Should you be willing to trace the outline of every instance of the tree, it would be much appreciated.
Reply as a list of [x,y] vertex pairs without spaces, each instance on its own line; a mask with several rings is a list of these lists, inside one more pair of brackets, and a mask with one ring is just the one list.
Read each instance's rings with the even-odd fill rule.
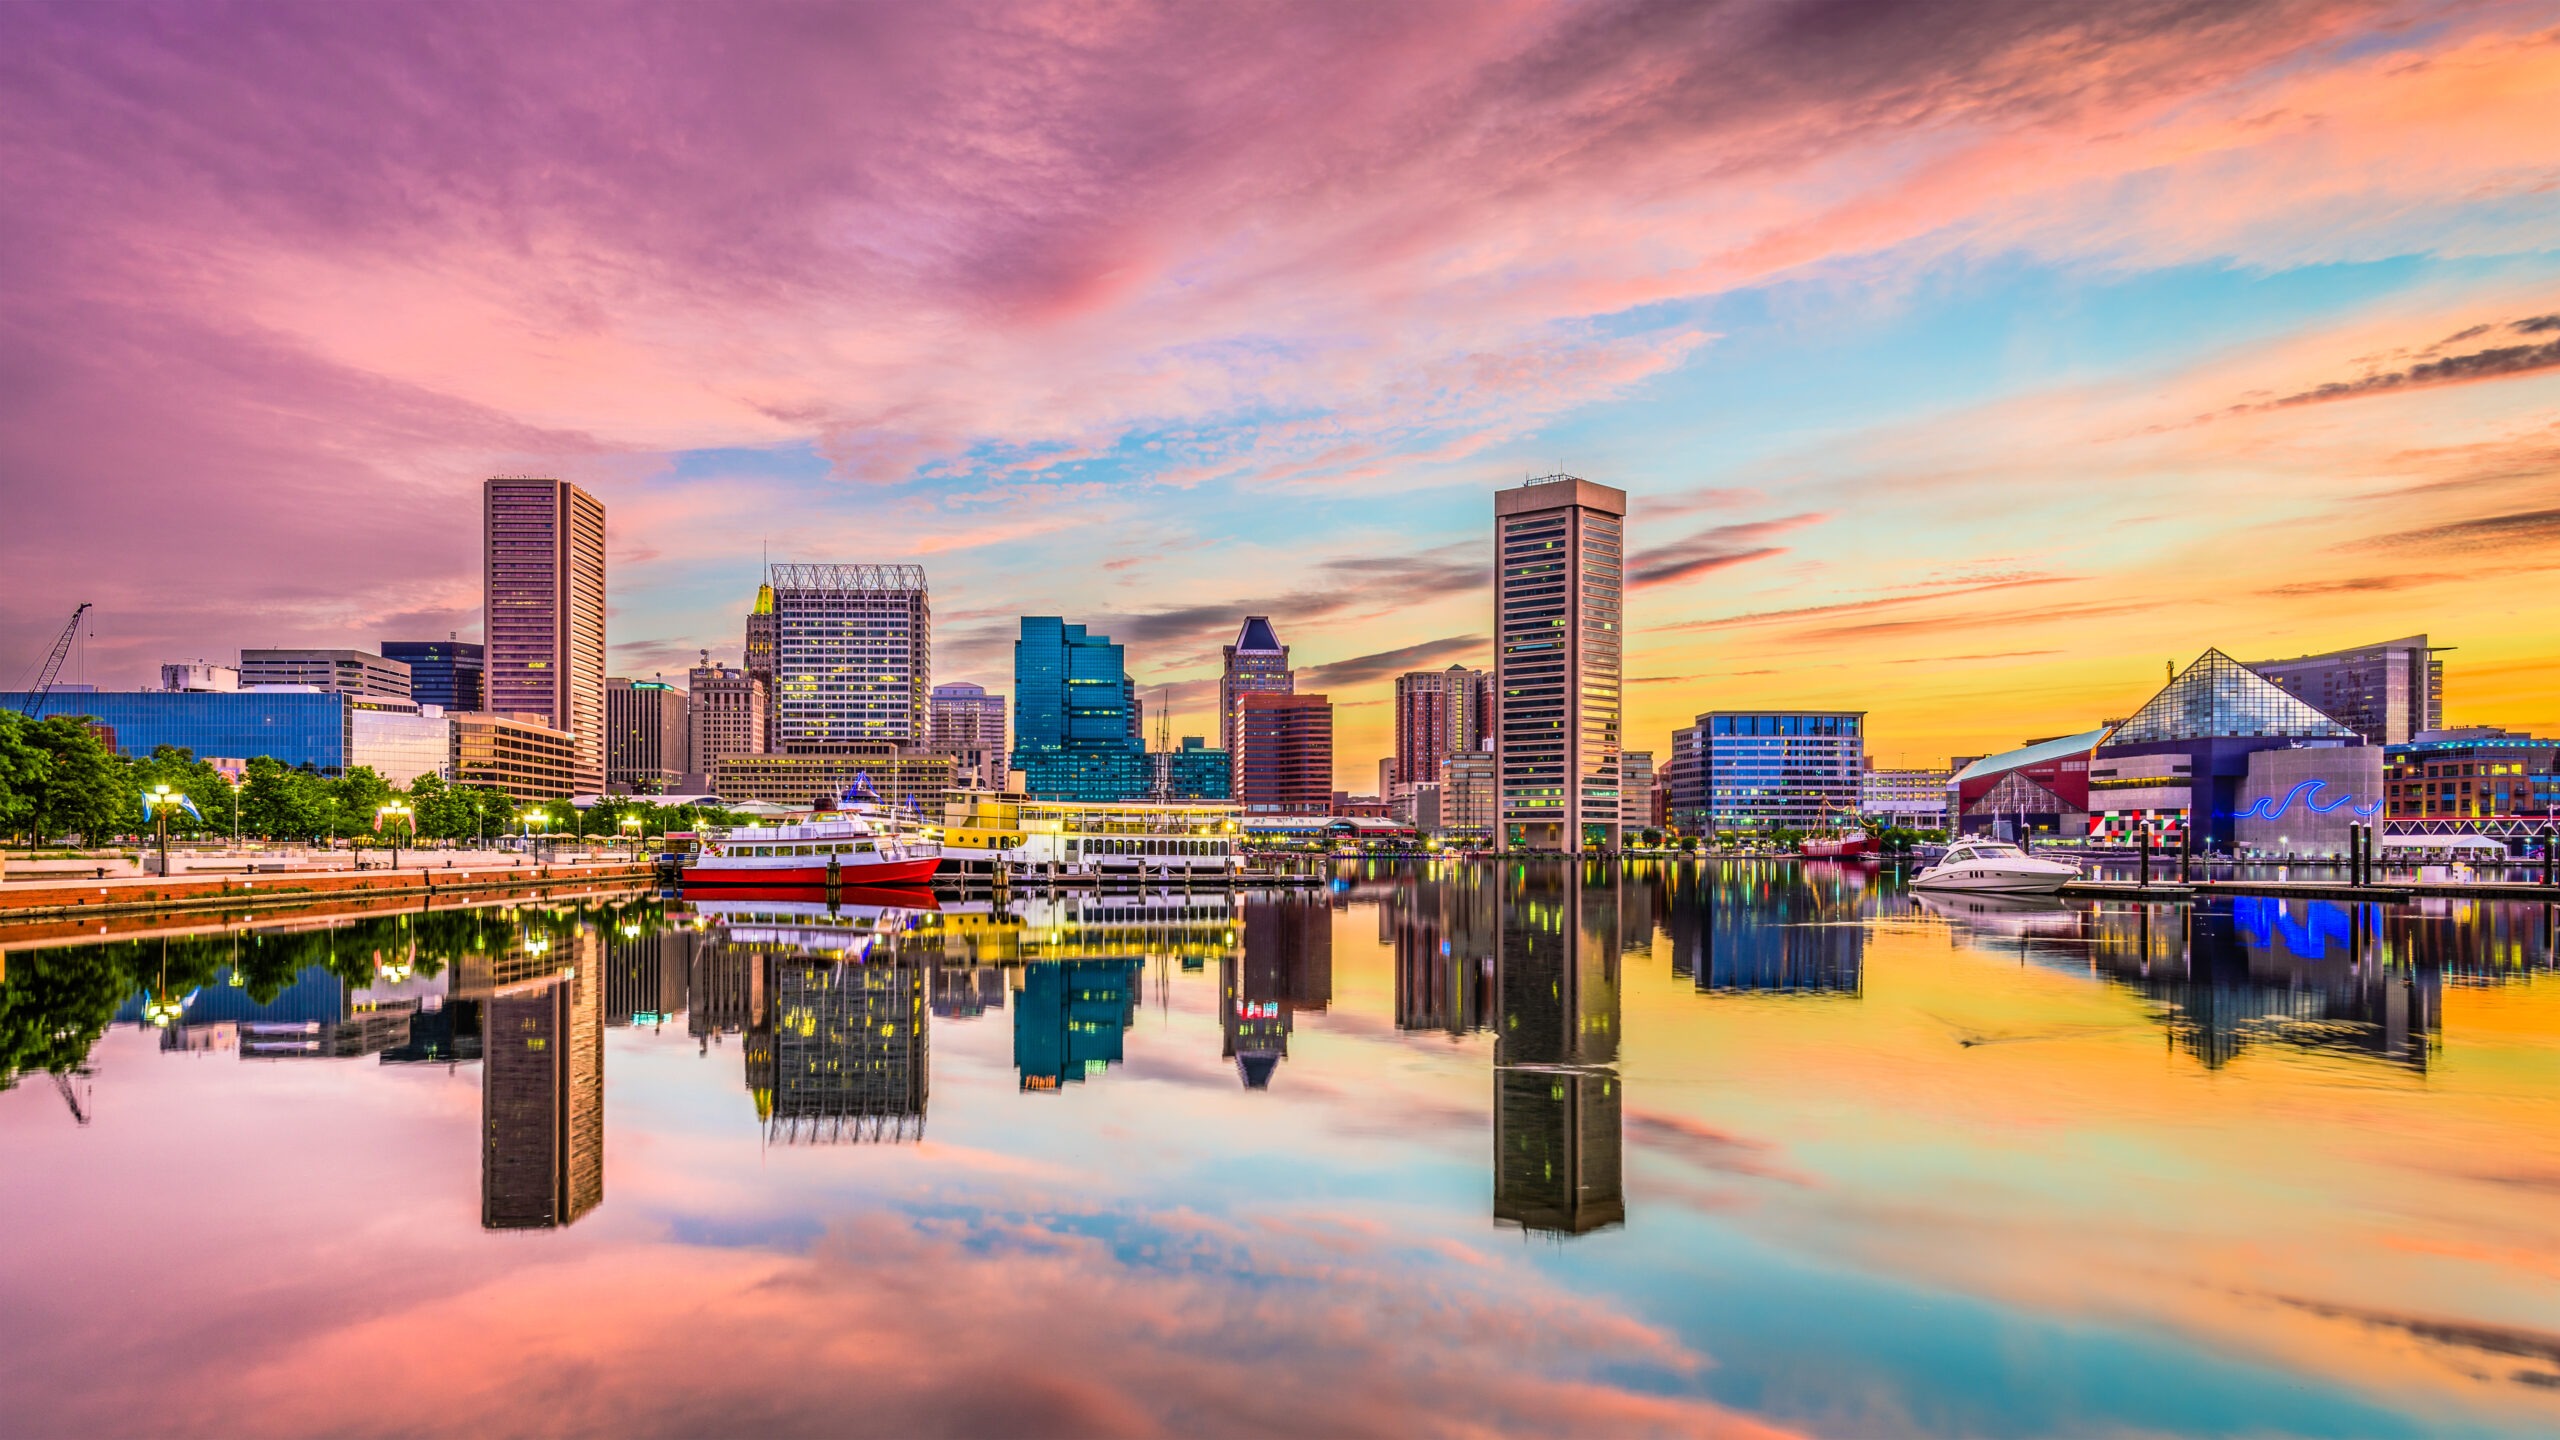
[[126,763],[107,749],[89,723],[78,717],[52,716],[29,728],[29,740],[48,757],[39,785],[32,827],[41,834],[79,834],[93,844],[126,828],[126,822],[138,819],[138,794],[128,782]]
[[328,823],[332,835],[343,833],[356,837],[360,843],[376,832],[381,807],[401,794],[370,767],[357,766],[329,785],[331,803]]
[[248,763],[241,801],[244,828],[270,838],[310,838],[325,832],[330,820],[327,786],[314,772],[292,768],[271,757],[254,757]]
[[171,834],[196,834],[228,831],[231,817],[231,788],[222,775],[209,764],[197,760],[190,749],[163,745],[155,748],[151,755],[130,762],[130,779],[138,795],[164,783],[194,803],[196,815],[173,805],[169,818]]
[[31,723],[14,711],[0,710],[0,834],[15,835],[26,833],[34,824],[50,759],[48,752],[33,740]]

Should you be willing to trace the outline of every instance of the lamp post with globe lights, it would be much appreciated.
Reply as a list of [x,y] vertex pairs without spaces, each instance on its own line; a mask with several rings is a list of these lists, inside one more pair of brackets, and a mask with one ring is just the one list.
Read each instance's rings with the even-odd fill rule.
[[390,869],[398,869],[400,838],[398,825],[414,825],[414,810],[407,802],[393,801],[380,806],[377,813],[377,828],[387,831],[390,837]]

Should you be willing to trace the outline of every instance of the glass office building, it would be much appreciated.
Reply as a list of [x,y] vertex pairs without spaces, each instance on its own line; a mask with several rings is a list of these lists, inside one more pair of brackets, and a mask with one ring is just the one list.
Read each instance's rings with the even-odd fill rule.
[[411,676],[411,698],[423,704],[438,705],[449,711],[476,711],[484,708],[484,648],[478,643],[451,641],[384,641],[380,647],[381,656],[408,664]]
[[[406,785],[421,774],[449,774],[450,722],[441,712],[427,713],[411,701],[304,690],[78,692],[55,691],[47,698],[47,714],[87,716],[111,732],[118,754],[146,757],[163,744],[188,750],[201,759],[266,757],[335,777],[356,766],[369,766],[396,785]],[[5,693],[0,705],[21,710],[28,696]]]
[[1860,813],[1864,770],[1863,712],[1712,712],[1696,717],[1697,789],[1703,796],[1709,826],[1719,830],[1823,830],[1853,825]]
[[1027,792],[1034,798],[1079,801],[1118,801],[1145,797],[1150,788],[1150,767],[1137,735],[1132,688],[1126,675],[1122,646],[1053,616],[1021,618],[1015,656],[1013,768],[1024,773]]

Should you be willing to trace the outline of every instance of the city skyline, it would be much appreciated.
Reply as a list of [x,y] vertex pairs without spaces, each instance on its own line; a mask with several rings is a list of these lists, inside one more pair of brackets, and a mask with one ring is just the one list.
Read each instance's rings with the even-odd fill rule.
[[[2244,658],[2308,655],[2423,631],[2452,647],[2444,721],[2560,730],[2548,573],[2560,562],[2552,414],[2560,399],[2560,193],[2549,186],[2560,72],[2537,7],[2305,4],[2231,10],[2015,8],[1797,29],[1747,10],[1642,15],[1599,7],[1308,17],[1278,36],[1240,15],[1096,16],[1074,56],[1022,71],[1036,22],[878,11],[807,32],[773,15],[671,16],[626,38],[643,65],[606,65],[561,17],[429,11],[265,29],[237,14],[170,27],[144,7],[0,14],[0,134],[28,205],[0,225],[7,353],[46,382],[3,399],[0,676],[12,684],[81,600],[96,602],[74,680],[141,687],[166,663],[257,645],[373,649],[383,637],[480,634],[475,494],[490,475],[558,475],[606,510],[612,676],[733,662],[766,545],[799,560],[926,564],[943,598],[932,677],[1006,691],[1017,617],[1073,615],[1124,644],[1140,691],[1170,690],[1179,733],[1214,735],[1219,647],[1248,613],[1271,616],[1307,689],[1335,699],[1337,787],[1366,792],[1391,736],[1395,675],[1492,661],[1485,495],[1559,468],[1629,492],[1626,748],[1652,748],[1706,709],[1866,710],[1879,764],[1938,764],[2125,715],[2202,642]],[[824,79],[886,47],[908,58],[867,90]],[[1016,76],[981,113],[939,103]],[[493,86],[535,97],[500,121],[482,102]],[[581,185],[542,182],[575,153]]]

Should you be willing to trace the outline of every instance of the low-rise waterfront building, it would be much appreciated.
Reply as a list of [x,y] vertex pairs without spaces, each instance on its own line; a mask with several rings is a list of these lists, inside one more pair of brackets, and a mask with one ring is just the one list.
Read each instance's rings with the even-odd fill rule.
[[824,746],[798,745],[772,755],[743,754],[718,757],[712,775],[714,791],[730,803],[756,801],[798,807],[809,806],[823,797],[834,799],[861,780],[887,805],[901,813],[929,818],[940,815],[954,785],[956,762],[952,756],[907,750],[890,742],[844,742]]
[[1229,753],[1206,746],[1205,737],[1183,737],[1177,749],[1150,753],[1148,757],[1153,779],[1151,792],[1166,799],[1226,801],[1232,797],[1232,767]]
[[1954,772],[1946,769],[1908,768],[1872,768],[1861,779],[1861,812],[1883,823],[1914,829],[1942,829],[1946,825],[1950,781]]
[[2182,830],[2192,825],[2199,846],[2223,851],[2236,845],[2240,794],[2254,752],[2307,747],[2363,745],[2363,736],[2218,650],[2208,649],[2126,720],[2112,727],[2089,755],[2091,798],[2087,834],[2121,835],[2146,824],[2154,835],[2183,845]]
[[[86,717],[109,747],[126,756],[146,756],[165,744],[203,757],[270,758],[333,778],[359,766],[368,767],[400,786],[423,774],[446,774],[450,748],[448,718],[437,708],[398,698],[322,692],[308,687],[273,687],[235,691],[65,691],[57,687],[46,699],[48,713]],[[21,693],[0,694],[0,705],[22,711],[33,697]]]
[[2010,839],[2032,834],[2079,835],[2087,831],[2091,801],[2090,754],[2108,732],[2104,727],[2084,732],[2034,740],[2013,749],[1961,763],[1949,783],[1948,796],[1954,827],[1966,834],[1990,834]]
[[1492,750],[1482,750],[1443,757],[1441,810],[1443,830],[1490,836],[1496,826],[1498,810],[1497,766]]
[[2238,852],[2244,855],[2339,858],[2349,855],[2352,827],[2377,824],[2385,811],[2383,747],[2320,745],[2254,751],[2247,756],[2233,827]]
[[2423,731],[2406,743],[2390,747],[2385,762],[2385,784],[2389,818],[2396,820],[2443,820],[2549,818],[2560,808],[2560,742],[2488,727]]
[[456,784],[493,787],[520,801],[564,799],[576,793],[579,760],[575,736],[546,724],[538,715],[472,712],[451,717],[451,777]]
[[307,686],[326,692],[413,699],[411,671],[405,663],[372,653],[348,649],[244,649],[240,654],[239,683],[243,688],[268,685]]

